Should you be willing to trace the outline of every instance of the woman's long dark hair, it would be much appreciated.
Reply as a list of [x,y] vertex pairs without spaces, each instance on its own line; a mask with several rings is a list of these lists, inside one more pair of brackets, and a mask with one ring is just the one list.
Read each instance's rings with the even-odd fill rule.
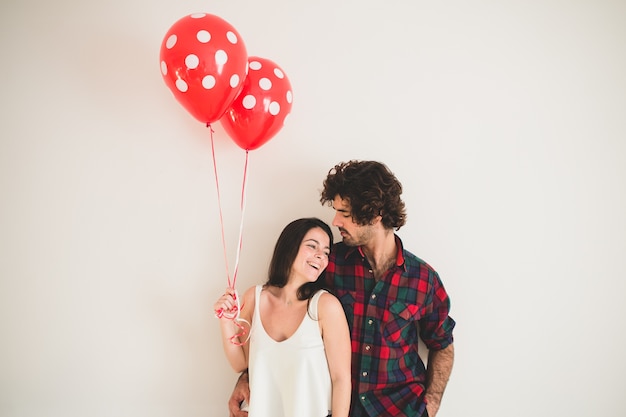
[[[328,235],[331,248],[333,244],[333,235],[329,226],[320,219],[311,217],[294,220],[285,227],[277,240],[269,267],[268,276],[268,281],[264,284],[281,288],[287,284],[292,267],[298,253],[301,244],[308,231],[314,228],[320,228]],[[304,300],[309,299],[322,287],[319,279],[314,282],[308,282],[299,287],[297,293],[298,300]]]

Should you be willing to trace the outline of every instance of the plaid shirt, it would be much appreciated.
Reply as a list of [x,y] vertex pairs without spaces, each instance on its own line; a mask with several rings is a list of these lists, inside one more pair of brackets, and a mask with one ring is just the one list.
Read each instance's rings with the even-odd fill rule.
[[426,369],[418,353],[418,335],[430,350],[440,350],[453,343],[452,332],[456,322],[449,316],[450,301],[437,272],[423,261],[404,249],[400,239],[396,234],[397,262],[379,281],[375,280],[372,270],[360,247],[349,247],[339,241],[333,248],[323,283],[339,298],[344,308],[351,332],[352,348],[352,374],[353,394],[350,417],[378,416],[425,416],[423,397],[426,379]]

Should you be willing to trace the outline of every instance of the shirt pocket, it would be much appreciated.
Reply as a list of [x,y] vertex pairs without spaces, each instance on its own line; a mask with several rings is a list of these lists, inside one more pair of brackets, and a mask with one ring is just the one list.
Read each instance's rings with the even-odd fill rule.
[[387,344],[393,346],[402,346],[417,340],[417,328],[416,323],[419,318],[419,308],[417,305],[400,302],[394,302],[389,305],[388,310],[390,314],[387,315],[387,319],[383,324],[383,336]]

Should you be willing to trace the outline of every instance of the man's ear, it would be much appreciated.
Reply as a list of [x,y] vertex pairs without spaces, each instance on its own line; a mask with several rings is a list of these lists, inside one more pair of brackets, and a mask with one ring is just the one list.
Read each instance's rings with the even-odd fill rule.
[[380,223],[381,223],[382,219],[382,214],[377,216],[371,221],[370,225],[376,225]]

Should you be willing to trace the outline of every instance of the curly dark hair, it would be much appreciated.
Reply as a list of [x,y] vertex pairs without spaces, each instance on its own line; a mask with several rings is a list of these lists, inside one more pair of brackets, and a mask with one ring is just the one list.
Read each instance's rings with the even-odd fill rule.
[[378,215],[382,216],[382,223],[385,228],[399,230],[406,222],[406,215],[405,204],[401,198],[402,185],[385,164],[375,161],[364,161],[353,160],[340,163],[330,169],[323,183],[323,189],[321,193],[320,202],[330,206],[337,195],[346,200],[350,203],[351,215],[354,221],[360,225],[370,224]]

